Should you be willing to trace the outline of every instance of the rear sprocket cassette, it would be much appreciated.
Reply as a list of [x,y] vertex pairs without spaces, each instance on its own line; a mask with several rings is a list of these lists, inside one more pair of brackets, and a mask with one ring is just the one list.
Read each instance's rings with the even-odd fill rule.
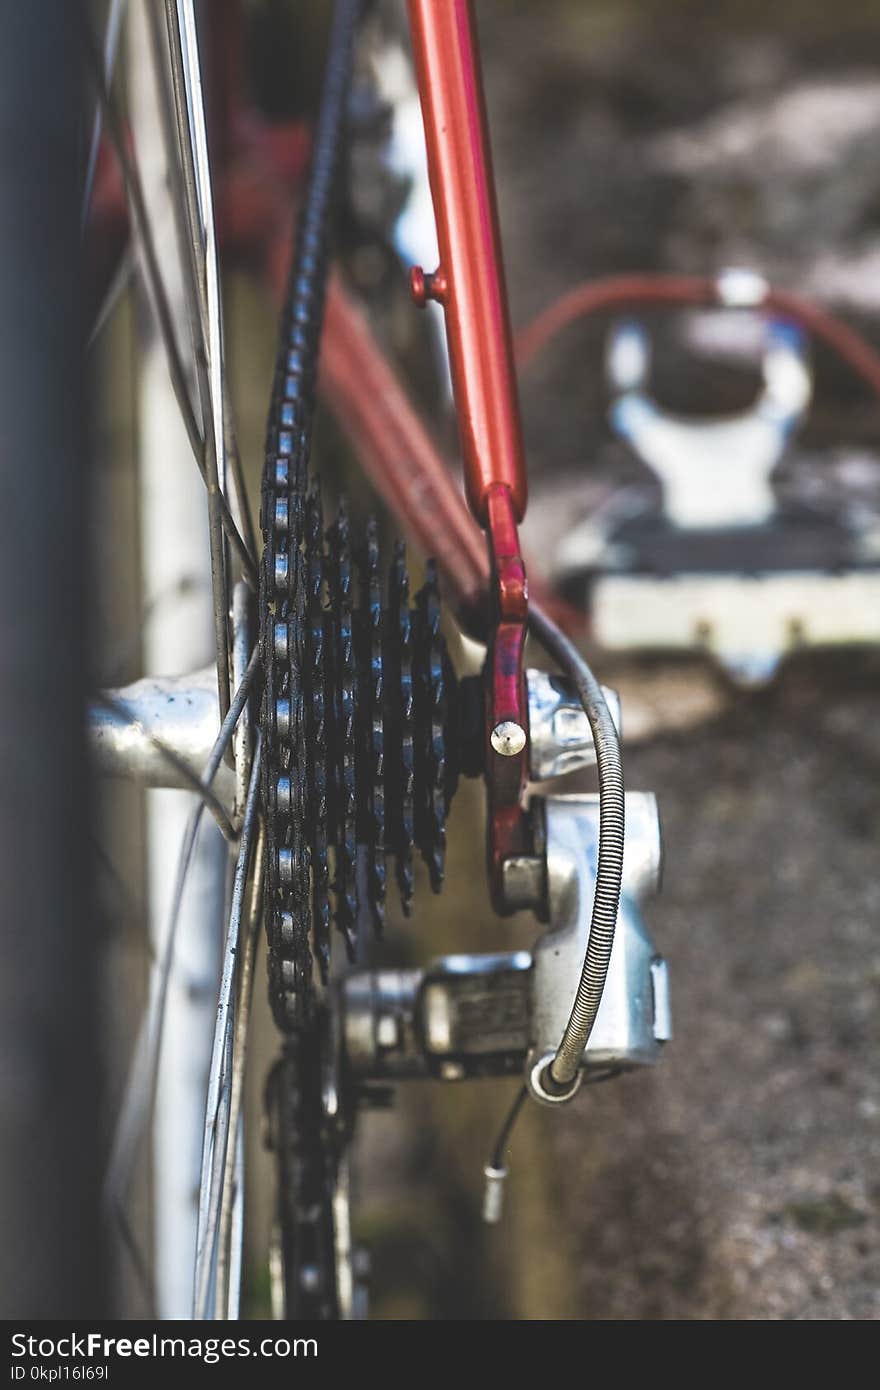
[[403,913],[410,915],[414,890],[414,850],[427,864],[432,890],[439,892],[444,877],[446,816],[458,773],[453,724],[457,687],[443,638],[438,581],[433,563],[428,563],[424,584],[411,604],[405,547],[397,542],[387,576],[383,577],[376,523],[368,522],[362,541],[354,541],[344,505],[325,531],[318,487],[295,475],[286,489],[276,490],[273,516],[264,515],[266,577],[271,579],[274,613],[264,701],[264,726],[269,732],[264,789],[266,815],[271,825],[268,857],[270,989],[276,1020],[287,1029],[308,1018],[314,994],[313,960],[324,983],[329,976],[332,923],[342,936],[350,959],[356,954],[358,931],[367,917],[377,933],[384,925],[390,860]]

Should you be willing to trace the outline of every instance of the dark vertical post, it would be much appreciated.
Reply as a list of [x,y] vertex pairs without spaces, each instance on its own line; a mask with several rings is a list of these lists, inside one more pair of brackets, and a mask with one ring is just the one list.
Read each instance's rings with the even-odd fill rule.
[[0,1317],[17,1318],[94,1315],[101,1312],[100,1241],[98,1210],[98,1092],[94,930],[86,895],[89,805],[83,724],[86,647],[83,610],[86,506],[81,328],[78,317],[81,108],[81,7],[66,0],[31,0],[4,6],[0,47],[0,857]]

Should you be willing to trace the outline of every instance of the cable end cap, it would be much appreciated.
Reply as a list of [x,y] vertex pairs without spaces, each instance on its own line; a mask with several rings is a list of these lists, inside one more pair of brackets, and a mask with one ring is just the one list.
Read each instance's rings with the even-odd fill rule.
[[484,1168],[485,1183],[482,1216],[484,1223],[491,1225],[498,1224],[502,1218],[504,1198],[505,1182],[509,1171],[506,1166],[496,1167],[488,1163]]

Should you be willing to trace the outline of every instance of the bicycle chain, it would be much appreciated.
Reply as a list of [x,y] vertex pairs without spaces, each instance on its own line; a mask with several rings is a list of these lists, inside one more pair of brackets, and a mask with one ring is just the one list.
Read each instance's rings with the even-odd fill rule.
[[328,1027],[334,1016],[328,993],[333,924],[353,960],[365,919],[381,932],[385,917],[388,861],[392,857],[403,913],[412,911],[414,847],[428,865],[431,888],[439,892],[443,877],[447,810],[455,785],[456,684],[442,638],[436,569],[429,563],[424,585],[411,606],[405,547],[397,543],[384,587],[376,522],[370,521],[360,542],[353,538],[344,502],[325,528],[319,483],[310,473],[309,460],[328,261],[329,230],[361,0],[337,0],[309,180],[301,212],[267,424],[260,517],[263,545],[259,600],[260,643],[264,680],[260,717],[263,737],[262,800],[267,840],[265,897],[270,1003],[286,1040],[267,1089],[270,1146],[277,1156],[286,1315],[327,1318],[339,1316],[334,1217],[338,1169],[351,1133],[358,1097],[341,1077],[334,1114],[325,1107],[324,1082],[337,1065]]
[[456,689],[440,626],[440,600],[435,566],[429,564],[424,585],[411,608],[404,547],[395,547],[384,601],[376,523],[370,521],[361,545],[354,546],[344,505],[328,530],[324,528],[319,484],[310,474],[309,458],[328,259],[328,238],[360,0],[341,0],[337,7],[310,176],[300,220],[268,420],[261,506],[260,639],[264,678],[261,720],[263,735],[262,798],[267,830],[267,915],[270,997],[277,1024],[286,1032],[309,1028],[318,996],[314,965],[323,984],[329,979],[332,922],[353,959],[364,915],[380,933],[385,919],[388,856],[394,856],[402,909],[409,915],[413,895],[412,849],[416,847],[427,865],[434,892],[443,884],[446,810],[456,782],[451,742]]
[[338,1167],[347,1138],[325,1113],[321,1087],[323,1072],[323,1028],[319,1026],[286,1039],[284,1050],[266,1080],[267,1147],[275,1154],[279,1173],[277,1218],[283,1258],[284,1304],[286,1316],[296,1320],[330,1320],[339,1316],[336,1276],[336,1244],[331,1194],[335,1190]]

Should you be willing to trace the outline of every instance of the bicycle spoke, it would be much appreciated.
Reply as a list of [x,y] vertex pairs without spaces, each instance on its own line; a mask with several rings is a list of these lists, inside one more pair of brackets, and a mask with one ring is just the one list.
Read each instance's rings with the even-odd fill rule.
[[[111,882],[121,904],[121,909],[113,914],[114,920],[112,926],[108,923],[105,930],[108,935],[115,929],[121,934],[131,931],[143,945],[151,968],[155,965],[156,958],[149,932],[149,926],[141,905],[136,899],[111,856],[92,832],[90,838],[91,847],[96,859]],[[121,917],[121,925],[116,925]]]
[[127,1215],[123,1209],[116,1208],[115,1215],[123,1246],[128,1254],[146,1304],[148,1314],[153,1320],[157,1318],[153,1280],[150,1273],[144,1252],[135,1234]]
[[243,1116],[239,1115],[236,1138],[234,1181],[234,1199],[230,1224],[227,1287],[225,1302],[218,1313],[218,1317],[236,1321],[240,1318],[242,1271],[244,1244],[245,1153],[244,1126]]
[[[226,492],[227,480],[226,441],[223,420],[223,351],[212,193],[207,155],[204,107],[194,10],[191,0],[183,0],[177,16],[183,11],[183,22],[179,31],[184,44],[191,136],[197,152],[198,187],[200,210],[200,237],[204,248],[207,315],[209,391],[209,418],[203,419],[211,543],[211,564],[214,587],[214,619],[222,715],[229,706],[229,653],[228,630],[229,593],[219,511],[219,497]],[[181,151],[190,142],[181,139]],[[211,444],[207,448],[210,422]]]
[[225,944],[210,1070],[203,1150],[194,1292],[193,1316],[197,1321],[207,1318],[217,1250],[217,1242],[229,1130],[232,1083],[233,996],[238,972],[237,963],[240,952],[245,892],[259,802],[261,740],[259,732],[256,739]]
[[141,255],[145,285],[164,345],[173,389],[193,453],[199,461],[203,452],[203,443],[193,409],[164,282],[160,270],[139,172],[133,155],[128,149],[121,121],[111,94],[107,88],[90,33],[86,45],[90,68],[110,140],[117,158],[125,186],[133,221],[133,229]]
[[123,254],[94,319],[86,344],[86,348],[92,348],[128,286],[135,268],[135,257],[130,245]]
[[224,393],[223,325],[212,184],[211,180],[200,56],[193,0],[178,0],[179,26],[190,117],[189,154],[194,158],[199,209],[198,247],[201,253],[200,278],[205,287],[206,328],[210,382],[211,419],[219,480],[225,490],[227,482],[227,460],[223,405]]
[[189,322],[195,374],[204,431],[211,416],[210,382],[208,376],[208,335],[204,284],[200,258],[198,224],[193,222],[188,175],[190,141],[186,102],[180,91],[182,77],[174,54],[179,42],[176,30],[162,25],[158,8],[150,4],[145,11],[154,72],[159,91],[159,114],[183,286]]
[[[228,465],[240,525],[251,552],[256,554],[256,537],[238,449],[224,365],[222,306],[213,200],[197,31],[192,4],[165,0],[167,43],[172,85],[171,100],[177,126],[179,163],[175,191],[177,205],[185,220],[190,250],[190,283],[197,306],[197,320],[206,360],[211,365],[210,404],[222,485],[226,486],[225,470]],[[158,29],[158,17],[153,16],[153,25]],[[222,437],[224,450],[218,448]]]
[[[195,416],[163,279],[161,274],[137,165],[126,144],[121,122],[112,97],[106,86],[91,34],[87,34],[86,45],[92,78],[97,91],[108,133],[119,163],[127,193],[144,274],[144,282],[162,339],[172,386],[192,451],[209,492],[209,506],[212,505],[205,454],[206,446]],[[239,531],[224,494],[215,495],[213,504],[219,511],[223,529],[228,537],[247,583],[253,588],[258,580],[256,563]]]
[[146,1012],[140,1025],[112,1143],[103,1190],[104,1206],[113,1213],[122,1210],[141,1137],[152,1107],[162,1043],[169,985],[175,953],[177,930],[182,899],[204,809],[202,801],[193,810],[188,821],[179,860],[165,945]]
[[260,930],[263,893],[263,858],[265,850],[265,829],[260,824],[254,854],[254,867],[245,919],[244,943],[237,1011],[233,1034],[229,1131],[235,1138],[234,1147],[228,1149],[220,1211],[218,1241],[218,1270],[215,1312],[217,1318],[238,1317],[240,1272],[240,1233],[236,1228],[242,1200],[243,1158],[241,1148],[243,1129],[242,1105],[248,1048],[256,954]]

